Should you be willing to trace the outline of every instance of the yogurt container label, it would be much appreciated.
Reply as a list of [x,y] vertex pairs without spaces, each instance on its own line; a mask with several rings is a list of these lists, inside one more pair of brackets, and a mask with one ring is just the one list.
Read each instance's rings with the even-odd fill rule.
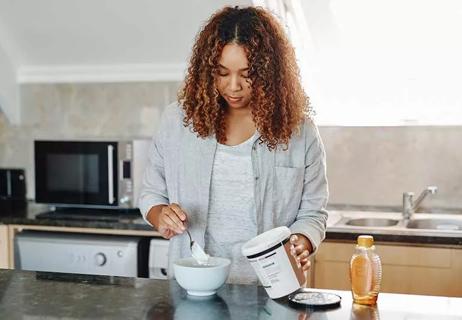
[[254,269],[260,281],[266,290],[270,298],[279,298],[298,290],[305,281],[305,277],[301,269],[297,266],[297,262],[290,252],[290,230],[286,227],[280,227],[268,231],[252,239],[243,246],[242,251]]

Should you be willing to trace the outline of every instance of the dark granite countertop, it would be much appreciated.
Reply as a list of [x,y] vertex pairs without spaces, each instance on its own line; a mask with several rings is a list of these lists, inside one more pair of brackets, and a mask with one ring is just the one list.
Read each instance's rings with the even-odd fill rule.
[[358,236],[364,234],[368,234],[373,235],[375,242],[383,242],[401,244],[414,244],[430,246],[435,245],[440,245],[444,246],[457,247],[462,246],[462,237],[458,238],[454,237],[448,237],[425,235],[414,235],[392,234],[382,234],[376,231],[372,232],[367,230],[361,231],[347,232],[331,231],[330,232],[328,228],[326,235],[326,240],[335,241],[341,241],[356,242]]
[[366,307],[352,304],[350,291],[330,291],[343,297],[340,307],[323,310],[291,307],[286,298],[271,301],[262,287],[243,285],[224,285],[216,295],[206,298],[195,298],[188,296],[184,290],[178,286],[175,280],[160,280],[133,278],[105,277],[85,277],[77,275],[59,274],[61,279],[49,279],[58,274],[47,274],[10,270],[0,270],[0,319],[158,319],[288,319],[380,319],[384,320],[415,319],[462,319],[462,298],[454,298],[380,293],[377,307]]
[[2,216],[0,212],[0,224],[32,225],[43,226],[63,227],[86,228],[99,228],[104,229],[127,230],[154,231],[151,226],[150,226],[142,219],[141,214],[137,215],[132,213],[126,214],[122,212],[117,216],[108,215],[108,219],[102,219],[98,220],[94,219],[84,219],[80,220],[74,219],[46,218],[37,219],[37,215],[51,210],[48,206],[29,202],[26,214],[11,216]]

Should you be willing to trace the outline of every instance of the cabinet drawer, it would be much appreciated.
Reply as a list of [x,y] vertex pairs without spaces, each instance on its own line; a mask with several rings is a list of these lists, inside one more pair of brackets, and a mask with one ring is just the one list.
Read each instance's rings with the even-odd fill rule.
[[[386,265],[409,266],[417,266],[430,267],[447,268],[451,267],[451,249],[445,248],[439,248],[419,247],[392,245],[378,244],[376,247],[377,252],[381,258],[382,264]],[[316,261],[350,262],[349,261],[354,251],[355,245],[354,243],[334,243],[326,242],[321,245],[316,257]]]

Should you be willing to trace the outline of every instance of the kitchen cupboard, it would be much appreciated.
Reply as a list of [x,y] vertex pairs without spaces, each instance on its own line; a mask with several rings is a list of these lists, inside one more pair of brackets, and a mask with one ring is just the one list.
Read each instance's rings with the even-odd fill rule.
[[8,226],[6,225],[0,225],[0,268],[4,268],[5,269],[9,267],[9,253],[8,232]]
[[[408,244],[376,243],[376,249],[382,260],[383,274],[381,292],[434,295],[445,296],[462,296],[462,247],[415,246]],[[349,261],[355,246],[355,242],[337,242],[325,241],[320,247],[315,257],[313,287],[318,288],[339,289],[350,290],[349,273]]]

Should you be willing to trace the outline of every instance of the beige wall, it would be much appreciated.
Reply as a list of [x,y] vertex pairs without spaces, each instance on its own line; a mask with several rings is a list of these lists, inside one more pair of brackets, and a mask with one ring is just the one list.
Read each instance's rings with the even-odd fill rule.
[[436,185],[439,189],[436,196],[428,197],[423,204],[423,207],[462,208],[462,127],[321,127],[320,131],[326,148],[331,198],[329,203],[392,206],[402,206],[402,193],[406,191],[413,191],[418,195],[427,185]]
[[[425,207],[462,208],[462,127],[321,127],[320,131],[325,144],[328,160],[328,172],[331,195],[330,203],[337,204],[400,206],[403,191],[419,192],[427,185],[437,185],[439,189],[438,196],[426,200]],[[168,103],[175,100],[179,82],[150,83],[96,84],[30,84],[21,86],[22,124],[15,127],[8,124],[4,115],[0,113],[0,167],[22,167],[27,169],[28,197],[33,198],[33,139],[63,138],[67,139],[92,137],[115,138],[150,137],[156,130],[161,112]]]
[[174,82],[158,83],[98,84],[30,84],[21,86],[22,121],[20,126],[12,126],[8,124],[4,114],[0,113],[0,167],[17,167],[26,168],[26,177],[28,184],[28,197],[33,198],[35,194],[34,186],[33,165],[33,140],[38,139],[71,139],[99,137],[104,138],[127,138],[150,137],[155,133],[162,110],[169,102],[175,99],[179,83]]

